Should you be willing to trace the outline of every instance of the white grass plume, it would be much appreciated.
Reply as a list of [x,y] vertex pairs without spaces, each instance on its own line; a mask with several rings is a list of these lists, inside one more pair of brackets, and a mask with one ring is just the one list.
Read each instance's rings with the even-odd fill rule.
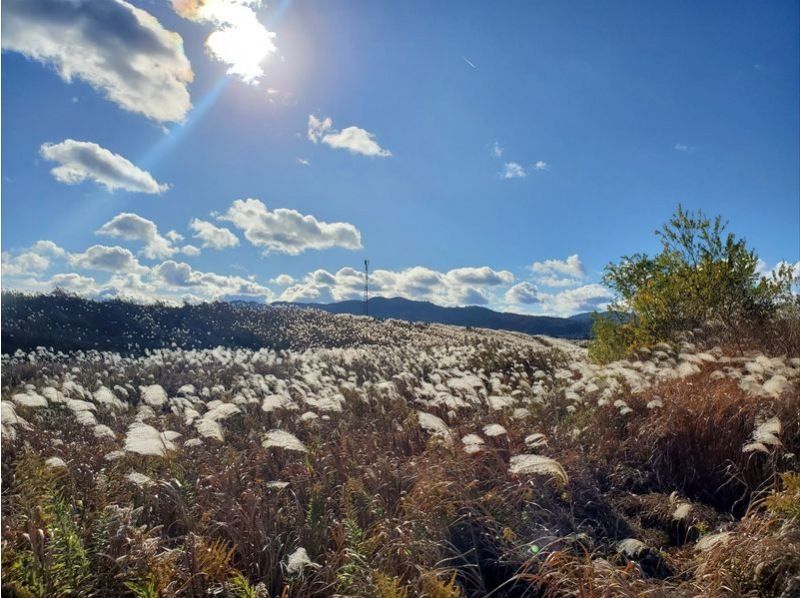
[[544,434],[540,433],[534,433],[527,436],[524,440],[525,444],[529,450],[534,450],[548,445],[547,440]]
[[469,454],[474,454],[479,452],[483,450],[483,446],[485,442],[481,437],[476,434],[469,434],[462,437],[462,442],[464,446],[464,451]]
[[545,456],[528,454],[522,454],[520,455],[512,456],[510,460],[510,473],[520,475],[526,474],[545,475],[557,478],[565,485],[568,481],[568,477],[562,466],[555,460]]
[[313,563],[309,557],[305,548],[299,547],[291,554],[287,558],[285,565],[286,570],[288,574],[293,575],[301,574],[306,567],[315,568],[320,566],[314,563]]
[[742,452],[757,452],[770,453],[769,447],[775,447],[782,446],[782,442],[778,437],[782,432],[782,425],[780,421],[777,417],[773,417],[756,427],[751,436],[752,441],[743,446]]
[[212,419],[200,418],[195,420],[194,419],[194,424],[199,434],[205,438],[211,438],[224,443],[224,434],[220,423]]
[[161,385],[155,384],[154,385],[142,386],[139,387],[141,400],[146,404],[152,407],[159,408],[167,402],[167,395],[164,389]]
[[48,407],[48,402],[46,398],[32,391],[25,393],[19,393],[12,396],[12,401],[21,407],[32,408],[44,408]]
[[167,435],[163,434],[153,427],[140,422],[134,422],[129,427],[125,441],[125,451],[132,452],[143,455],[156,456],[165,456],[167,451],[175,449],[175,445]]
[[279,447],[285,450],[301,452],[307,452],[306,448],[298,438],[292,434],[283,430],[273,429],[266,433],[263,440],[262,445],[265,448]]
[[487,425],[483,427],[483,431],[486,436],[491,437],[497,437],[507,435],[507,430],[501,425],[496,423],[492,423]]
[[450,430],[446,423],[442,419],[435,415],[425,412],[417,412],[418,420],[421,427],[426,431],[441,439],[448,445],[452,443],[452,435]]

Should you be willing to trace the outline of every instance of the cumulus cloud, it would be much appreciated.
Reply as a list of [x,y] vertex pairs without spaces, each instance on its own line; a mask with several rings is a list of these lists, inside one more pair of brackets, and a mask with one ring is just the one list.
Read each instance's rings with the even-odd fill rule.
[[84,252],[70,255],[69,260],[73,266],[83,269],[98,270],[112,272],[134,272],[143,273],[148,270],[140,264],[130,250],[117,246],[93,245]]
[[499,158],[504,154],[504,149],[496,140],[490,149],[490,154],[494,157]]
[[505,299],[508,303],[527,305],[540,303],[542,301],[541,294],[536,286],[529,282],[521,282],[507,289],[505,295]]
[[223,249],[239,245],[239,240],[231,231],[226,228],[216,226],[210,222],[197,219],[193,219],[188,226],[195,232],[194,237],[200,239],[204,248]]
[[549,164],[544,161],[540,160],[536,162],[533,165],[534,170],[540,171],[544,171],[549,170]]
[[88,180],[96,182],[110,191],[121,189],[128,191],[151,194],[159,194],[169,189],[169,185],[158,183],[148,172],[137,167],[121,155],[115,154],[95,143],[68,139],[56,144],[46,143],[40,147],[40,154],[43,158],[60,164],[50,171],[59,182],[72,185]]
[[[585,276],[586,271],[577,253],[567,257],[566,260],[550,259],[539,262],[534,262],[531,266],[531,271],[544,277],[557,275],[564,276],[575,279],[580,279]],[[560,285],[547,285],[550,286],[562,286]]]
[[503,165],[503,168],[500,173],[500,177],[504,179],[508,179],[523,178],[527,176],[523,166],[515,162],[508,162]]
[[50,240],[40,240],[29,248],[16,252],[2,251],[2,274],[8,276],[16,276],[37,274],[46,270],[50,267],[52,259],[66,257],[66,251]]
[[188,84],[193,80],[192,68],[184,53],[182,38],[176,33],[167,30],[149,13],[123,0],[8,0],[3,2],[2,47],[54,67],[64,81],[71,82],[74,77],[83,80],[124,109],[161,122],[182,121],[191,106]]
[[[444,272],[418,266],[398,271],[378,269],[370,274],[370,291],[373,296],[394,297],[403,297],[416,300],[427,300],[443,305],[482,305],[490,302],[492,288],[513,282],[513,275],[507,271],[495,271],[488,267],[470,268],[460,268]],[[361,297],[364,281],[363,272],[347,266],[334,273],[321,269],[311,272],[300,281],[284,290],[280,297],[284,301],[307,302],[326,302],[357,298]]]
[[326,249],[336,247],[353,250],[361,248],[361,234],[352,224],[341,222],[323,222],[310,215],[304,215],[295,210],[282,208],[271,210],[258,199],[235,200],[224,215],[218,217],[219,220],[231,222],[235,227],[243,231],[246,239],[253,245],[264,248],[265,252],[276,252],[297,255],[309,249]]
[[467,285],[492,286],[504,284],[508,284],[514,281],[514,277],[512,273],[506,270],[500,271],[496,271],[486,266],[478,268],[472,267],[467,267],[454,269],[447,272],[446,276],[456,282]]
[[589,284],[576,288],[563,291],[558,293],[541,295],[545,312],[561,315],[567,315],[576,313],[603,309],[612,298],[610,291],[599,284]]
[[78,292],[83,292],[88,289],[92,290],[96,289],[96,282],[94,278],[81,275],[77,273],[60,273],[53,276],[48,283],[53,288],[59,288],[67,290],[72,290]]
[[338,131],[333,129],[332,119],[328,117],[321,120],[309,114],[307,136],[314,143],[322,143],[336,149],[345,149],[353,153],[369,156],[388,157],[392,155],[390,151],[381,147],[375,140],[375,135],[359,127],[351,126]]
[[168,239],[159,234],[156,224],[152,221],[133,213],[120,213],[98,229],[95,234],[132,241],[138,241],[145,244],[141,254],[150,259],[165,258],[174,254],[177,250]]
[[155,281],[173,289],[187,289],[204,297],[215,299],[227,296],[260,296],[266,298],[273,296],[271,290],[255,282],[237,276],[223,275],[211,272],[204,272],[193,269],[189,264],[168,260],[156,266],[151,269],[151,278]]
[[206,40],[206,49],[213,58],[228,65],[227,73],[238,76],[246,83],[257,85],[264,74],[261,64],[267,57],[277,51],[274,41],[277,34],[266,29],[258,20],[256,10],[262,6],[261,0],[172,0],[173,10],[185,18],[199,23],[213,25],[215,29]]
[[280,275],[270,280],[270,283],[275,284],[279,286],[287,286],[291,285],[295,283],[295,279],[291,276],[286,274],[280,274]]
[[527,282],[521,282],[509,288],[506,292],[504,298],[507,303],[518,306],[525,306],[536,305],[539,313],[543,313],[563,316],[576,313],[603,309],[612,297],[608,289],[598,284],[589,284],[576,288],[553,293],[542,292],[534,284]]
[[189,244],[182,246],[180,251],[185,255],[192,257],[199,256],[201,252],[200,248]]
[[[95,245],[80,253],[69,254],[59,249],[59,255],[66,258],[68,264],[75,269],[109,273],[105,280],[73,271],[59,272],[48,277],[43,276],[45,267],[33,272],[30,268],[9,270],[5,267],[8,254],[3,254],[3,288],[10,288],[30,292],[49,292],[58,287],[92,298],[106,298],[119,297],[145,303],[160,301],[175,303],[225,299],[245,296],[267,300],[273,297],[271,289],[252,280],[236,276],[195,270],[186,263],[167,260],[151,268],[139,263],[131,252],[124,248]],[[38,250],[47,251],[47,242],[40,242]]]

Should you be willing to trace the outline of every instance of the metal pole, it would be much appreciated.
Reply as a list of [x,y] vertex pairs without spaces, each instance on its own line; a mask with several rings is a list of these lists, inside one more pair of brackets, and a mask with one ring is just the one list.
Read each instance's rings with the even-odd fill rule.
[[365,279],[364,290],[364,307],[365,315],[368,316],[369,314],[369,309],[368,305],[369,299],[369,260],[365,259],[364,262]]

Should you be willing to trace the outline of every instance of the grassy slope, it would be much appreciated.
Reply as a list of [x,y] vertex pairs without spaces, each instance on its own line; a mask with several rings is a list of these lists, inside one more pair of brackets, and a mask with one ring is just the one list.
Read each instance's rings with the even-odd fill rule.
[[[799,483],[777,474],[797,468],[800,451],[800,361],[731,358],[687,344],[640,355],[639,361],[598,368],[587,363],[584,350],[564,342],[505,333],[386,322],[283,309],[241,328],[245,339],[275,336],[272,345],[282,350],[290,340],[296,351],[200,350],[169,349],[131,357],[92,352],[58,356],[43,352],[3,359],[3,583],[24,595],[206,595],[210,590],[234,595],[473,596],[576,595],[791,595],[800,572]],[[156,446],[162,457],[129,451],[136,420],[182,437]],[[308,450],[299,452],[261,445],[265,434],[274,428],[294,434]],[[553,460],[536,473],[511,473],[511,457],[533,453]],[[224,317],[211,310],[203,327],[184,328],[184,337],[202,347]],[[783,424],[759,450],[743,452],[760,424],[773,417]],[[151,324],[133,318],[114,321],[115,338],[130,339]],[[220,402],[236,408],[218,420],[222,440],[203,435],[198,421],[218,418]],[[298,572],[288,565],[297,548],[304,548],[313,564]],[[27,312],[31,330],[58,329],[32,308]],[[436,416],[446,425],[437,434],[420,425],[420,412]],[[142,387],[161,385],[170,400],[158,406]],[[469,433],[482,437],[482,450],[470,455],[461,439]],[[530,434],[543,433],[546,443],[530,449]],[[10,322],[4,310],[4,327],[19,331],[28,326]],[[145,474],[150,481],[138,486],[129,474]],[[489,424],[500,424],[506,433],[488,435]],[[98,437],[97,425],[108,426],[112,434]],[[108,388],[120,402],[112,404],[101,388]]]

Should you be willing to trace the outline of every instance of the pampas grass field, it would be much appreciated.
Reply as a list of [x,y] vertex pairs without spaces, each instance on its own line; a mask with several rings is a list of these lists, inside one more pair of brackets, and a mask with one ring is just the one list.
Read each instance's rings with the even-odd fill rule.
[[[4,596],[433,596],[793,596],[800,592],[800,442],[800,359],[709,346],[701,332],[602,366],[589,361],[585,347],[567,341],[502,332],[378,320],[288,308],[234,308],[221,304],[181,308],[127,306],[123,301],[104,304],[74,298],[18,296],[4,303],[4,342],[21,348],[2,357],[2,576]],[[58,313],[61,301],[78,302],[85,334],[112,322],[127,347],[68,350],[24,346],[39,334],[60,335],[74,323]],[[163,327],[177,338],[160,338],[157,320],[173,309],[203,310],[205,329]],[[240,337],[203,340],[202,330],[219,336],[230,319]],[[267,339],[275,330],[272,348],[253,349],[241,338]],[[143,337],[139,321],[148,322],[150,337]]]

